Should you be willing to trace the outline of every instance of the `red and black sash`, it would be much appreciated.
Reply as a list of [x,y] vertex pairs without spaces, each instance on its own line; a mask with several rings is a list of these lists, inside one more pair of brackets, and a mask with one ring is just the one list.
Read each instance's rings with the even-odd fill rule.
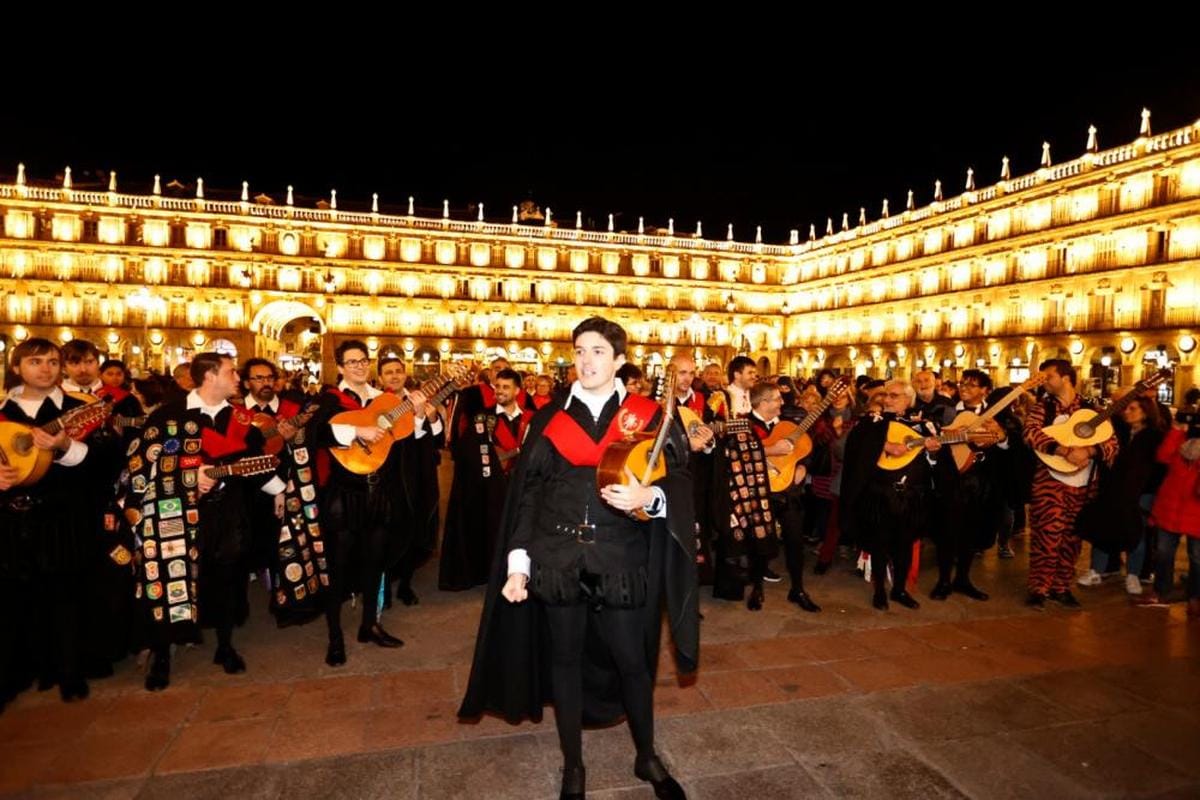
[[505,451],[511,451],[519,449],[529,423],[533,416],[531,411],[522,411],[518,419],[517,432],[514,434],[506,418],[498,414],[497,421],[493,434],[493,440],[498,448]]
[[706,406],[706,400],[704,396],[694,390],[684,405],[688,408],[700,418],[704,418]]
[[653,401],[640,395],[628,394],[618,410],[603,437],[597,442],[564,410],[557,411],[545,428],[545,435],[558,452],[573,466],[597,466],[609,444],[617,441],[629,434],[644,431],[660,407]]
[[113,405],[115,406],[121,402],[126,398],[130,396],[130,392],[118,387],[113,387],[108,385],[104,385],[93,394],[101,399],[112,398]]
[[752,428],[760,442],[769,438],[771,432],[768,429],[766,423],[757,417],[752,415],[750,418]]
[[203,453],[212,459],[219,459],[243,451],[247,448],[246,437],[249,431],[253,417],[252,413],[243,407],[231,407],[232,412],[224,432],[220,432],[214,427],[203,427],[200,433]]

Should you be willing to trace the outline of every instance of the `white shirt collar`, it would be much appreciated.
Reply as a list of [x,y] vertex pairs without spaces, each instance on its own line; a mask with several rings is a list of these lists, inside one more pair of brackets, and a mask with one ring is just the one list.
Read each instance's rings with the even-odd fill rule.
[[[278,395],[276,395],[266,405],[270,410],[277,413],[280,405],[280,400]],[[260,405],[252,396],[247,396],[245,399],[245,404],[247,409],[253,410]]]
[[754,417],[768,426],[772,426],[778,423],[779,417],[777,416],[771,420],[767,420],[762,417],[756,410],[751,412]]
[[74,381],[70,379],[63,379],[61,383],[63,391],[77,392],[94,394],[103,386],[102,382],[98,380],[93,384],[87,387],[78,384]]
[[31,418],[35,418],[47,396],[58,410],[62,409],[64,397],[63,392],[58,386],[51,390],[44,398],[36,399],[24,399],[24,385],[20,385],[11,389],[6,398],[14,401]]
[[514,420],[521,416],[522,410],[520,406],[514,403],[514,410],[511,414],[506,411],[504,407],[497,403],[495,410],[495,413],[499,416],[503,416],[510,420]]
[[[360,396],[362,400],[369,402],[372,399],[382,394],[382,390],[378,389],[367,383],[364,388],[364,394]],[[352,389],[348,383],[343,379],[338,386],[339,390],[346,392],[353,392],[358,395],[358,392]]]
[[677,399],[677,403],[684,404],[688,403],[693,397],[695,393],[693,389],[689,387],[686,392],[683,396],[679,396],[678,391],[676,394]]
[[[612,395],[597,396],[584,392],[579,381],[577,379],[571,386],[568,397],[563,406],[564,410],[569,407],[571,402],[576,398],[587,406],[594,419],[598,419],[602,410]],[[619,405],[623,403],[627,394],[623,381],[613,379]]]
[[197,390],[193,390],[187,395],[186,406],[188,410],[193,410],[198,409],[215,421],[217,414],[222,410],[230,405],[227,400],[222,400],[218,405],[214,406],[206,405]]

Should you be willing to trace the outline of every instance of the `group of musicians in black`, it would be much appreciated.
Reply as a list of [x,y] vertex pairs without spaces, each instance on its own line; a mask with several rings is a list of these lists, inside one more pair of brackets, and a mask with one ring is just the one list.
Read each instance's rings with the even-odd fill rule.
[[[682,353],[671,360],[674,423],[663,429],[664,408],[617,379],[628,345],[620,325],[594,316],[573,331],[575,380],[554,394],[539,385],[534,396],[502,358],[491,365],[489,377],[461,390],[450,414],[409,379],[399,358],[373,362],[364,342],[346,339],[335,348],[340,380],[314,396],[281,391],[277,366],[257,357],[240,365],[219,352],[193,358],[184,390],[144,408],[129,390],[99,380],[99,352],[91,343],[30,339],[13,348],[0,419],[25,432],[0,441],[0,503],[0,619],[5,635],[0,677],[5,698],[34,682],[74,700],[132,649],[148,649],[147,690],[170,685],[172,645],[199,641],[201,627],[215,630],[214,664],[232,675],[248,668],[233,639],[249,608],[248,577],[258,575],[279,626],[325,619],[330,667],[348,660],[341,613],[348,596],[361,597],[356,641],[391,649],[404,643],[381,625],[382,605],[417,605],[412,572],[435,551],[439,524],[438,453],[448,444],[455,463],[437,581],[443,591],[487,587],[471,676],[460,714],[540,719],[545,704],[553,703],[563,760],[562,797],[585,795],[581,726],[627,718],[637,751],[634,772],[663,797],[684,797],[654,748],[653,692],[663,614],[680,674],[694,672],[699,662],[699,585],[711,583],[713,596],[763,609],[766,583],[782,580],[769,566],[782,548],[790,585],[786,600],[809,614],[822,610],[804,585],[805,550],[815,521],[868,554],[876,608],[920,606],[910,591],[913,543],[928,534],[937,544],[938,580],[928,597],[988,598],[971,580],[972,561],[995,540],[1005,508],[1017,505],[1026,436],[1011,409],[980,422],[969,438],[970,468],[953,458],[943,429],[964,411],[980,416],[1004,397],[978,369],[962,374],[957,407],[936,392],[933,374],[863,387],[824,374],[801,392],[792,381],[759,380],[754,360],[736,356],[721,379]],[[659,430],[664,477],[645,485],[631,469],[599,487],[596,469],[614,442]],[[371,414],[348,421],[387,392],[403,400],[412,424],[403,438]],[[52,423],[94,403],[104,404],[108,421],[65,428]],[[353,448],[387,454],[370,472],[348,465],[341,454]],[[25,477],[16,449],[53,461],[40,480]],[[1108,444],[1087,458],[1112,459]]]

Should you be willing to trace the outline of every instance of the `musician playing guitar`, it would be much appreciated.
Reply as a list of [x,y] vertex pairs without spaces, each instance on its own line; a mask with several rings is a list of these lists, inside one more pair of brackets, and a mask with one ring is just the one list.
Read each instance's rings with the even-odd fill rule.
[[[968,470],[961,474],[954,470],[947,471],[947,478],[936,487],[936,508],[931,520],[931,532],[936,543],[939,578],[929,595],[932,600],[945,601],[953,591],[982,602],[990,596],[975,586],[970,579],[970,571],[975,553],[988,549],[994,542],[1003,507],[1004,470],[1015,469],[1009,457],[1010,444],[1007,432],[995,419],[988,419],[980,425],[995,434],[996,441],[985,444],[967,443],[974,452],[974,461]],[[980,369],[965,369],[958,384],[960,398],[955,413],[967,411],[981,416],[988,408],[987,396],[993,385],[990,376]]]
[[534,412],[522,409],[517,399],[521,376],[509,367],[493,373],[492,383],[495,405],[474,414],[452,444],[454,471],[448,506],[439,572],[439,590],[458,591],[486,583],[500,525],[508,479],[521,451],[521,444]]
[[[803,581],[804,553],[804,501],[802,485],[806,474],[804,464],[797,468],[791,486],[780,492],[774,491],[770,493],[769,507],[775,518],[769,525],[773,531],[777,526],[782,536],[791,584],[787,599],[807,612],[814,613],[822,610],[805,592]],[[769,456],[790,454],[795,446],[790,440],[783,439],[771,445],[765,445],[779,419],[782,405],[782,397],[777,383],[759,382],[749,391],[752,410],[750,420],[755,434],[764,445],[764,454]],[[752,595],[748,603],[752,610],[761,609],[763,601],[763,584],[762,579],[765,563],[763,555],[752,555],[751,575],[753,582]],[[759,479],[760,474],[742,475],[742,479]],[[777,537],[771,536],[770,541],[775,542]]]
[[[399,508],[394,501],[399,449],[393,446],[390,432],[373,425],[357,426],[329,422],[330,418],[339,412],[360,410],[384,392],[369,384],[371,359],[366,344],[358,340],[345,340],[335,348],[335,359],[343,377],[337,387],[328,387],[321,397],[322,409],[315,422],[318,426],[317,443],[324,448],[345,447],[356,441],[380,448],[393,447],[382,467],[364,476],[350,471],[325,452],[320,460],[322,528],[331,536],[333,589],[327,613],[329,644],[326,661],[333,667],[346,661],[340,618],[341,601],[352,593],[362,593],[362,614],[357,636],[358,641],[388,648],[402,647],[403,641],[385,631],[378,619],[379,591],[386,570],[397,562],[406,544],[397,536]],[[443,428],[440,420],[428,422],[425,409],[426,397],[420,390],[408,393],[413,409],[413,439],[439,434]]]
[[1115,435],[1097,445],[1067,448],[1043,432],[1043,428],[1065,420],[1081,409],[1092,408],[1092,404],[1077,393],[1075,368],[1066,359],[1049,359],[1038,367],[1046,377],[1046,397],[1030,409],[1024,425],[1024,436],[1028,445],[1036,451],[1058,455],[1082,469],[1071,473],[1056,472],[1040,461],[1035,466],[1030,507],[1031,541],[1027,604],[1041,609],[1048,598],[1069,608],[1081,607],[1069,589],[1075,576],[1075,563],[1083,543],[1074,531],[1076,516],[1097,489],[1096,462],[1113,463],[1119,446]]
[[152,659],[144,685],[151,691],[167,688],[170,675],[170,645],[195,641],[197,624],[216,629],[217,647],[212,660],[228,674],[244,673],[247,665],[232,644],[233,628],[245,622],[248,610],[246,556],[250,537],[247,495],[259,491],[271,496],[280,495],[286,486],[273,468],[252,478],[233,476],[217,480],[205,468],[262,454],[263,435],[251,425],[252,415],[243,407],[228,402],[237,390],[238,376],[230,356],[216,352],[198,353],[188,367],[196,388],[181,399],[165,403],[148,418],[139,438],[131,442],[127,452],[130,483],[124,510],[126,521],[142,543],[135,594],[144,610]]
[[0,703],[36,676],[44,689],[58,684],[62,698],[67,701],[89,695],[82,660],[85,637],[84,619],[89,598],[80,588],[93,563],[90,559],[99,507],[78,497],[80,484],[88,480],[93,461],[87,444],[72,440],[65,429],[53,435],[38,428],[85,403],[65,395],[58,385],[62,360],[58,346],[49,340],[33,337],[13,348],[5,384],[11,389],[0,410],[0,419],[30,426],[30,447],[55,453],[53,464],[37,483],[20,487],[18,470],[8,462],[7,448],[0,450],[0,574],[7,576],[0,583],[0,627],[4,632],[0,655]]
[[[927,420],[914,420],[907,415],[917,396],[913,387],[905,381],[891,381],[884,386],[881,397],[884,412],[867,414],[860,418],[848,435],[841,487],[841,518],[843,524],[870,555],[874,587],[873,606],[883,611],[889,607],[886,585],[889,560],[893,576],[890,599],[912,610],[920,605],[907,590],[906,581],[911,563],[914,540],[927,529],[928,499],[938,473],[954,467],[952,459],[938,457],[942,446],[937,437],[937,425]],[[888,441],[888,431],[892,422],[905,426],[923,437],[923,451],[899,470],[885,470],[878,465],[881,454],[896,457],[908,452],[906,446]]]
[[[547,692],[552,694],[563,762],[561,798],[583,798],[585,790],[581,727],[585,712],[593,724],[627,717],[637,752],[633,773],[654,785],[657,798],[681,798],[684,794],[654,751],[653,682],[664,598],[680,673],[696,669],[698,635],[691,488],[686,469],[688,443],[653,400],[628,394],[614,375],[625,359],[626,334],[618,324],[595,316],[580,323],[573,333],[578,378],[563,401],[553,401],[534,416],[510,487],[501,540],[487,593],[468,690],[459,715],[473,718],[488,709],[514,721],[526,717],[540,721]],[[598,488],[596,472],[609,443],[622,443],[626,435],[653,431],[660,424],[668,425],[666,476],[647,486],[634,479]],[[639,522],[628,513],[640,509],[652,519]],[[599,657],[590,641],[608,651]]]

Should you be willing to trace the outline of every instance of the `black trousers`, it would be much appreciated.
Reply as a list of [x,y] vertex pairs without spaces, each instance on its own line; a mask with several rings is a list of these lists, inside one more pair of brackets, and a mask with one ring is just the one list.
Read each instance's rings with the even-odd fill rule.
[[804,592],[803,578],[805,535],[805,505],[803,493],[794,487],[791,491],[771,494],[770,505],[781,526],[786,565],[793,590]]
[[912,563],[913,539],[893,535],[885,545],[875,547],[871,552],[872,579],[877,594],[883,592],[886,584],[887,567],[890,560],[893,572],[893,582],[892,591],[898,593],[906,591],[907,576]]
[[569,606],[544,606],[549,632],[551,655],[551,674],[556,724],[565,767],[582,766],[583,660],[589,627],[606,645],[620,677],[622,699],[639,760],[648,758],[654,754],[653,713],[653,683],[645,652],[642,609],[611,609],[580,604]]

